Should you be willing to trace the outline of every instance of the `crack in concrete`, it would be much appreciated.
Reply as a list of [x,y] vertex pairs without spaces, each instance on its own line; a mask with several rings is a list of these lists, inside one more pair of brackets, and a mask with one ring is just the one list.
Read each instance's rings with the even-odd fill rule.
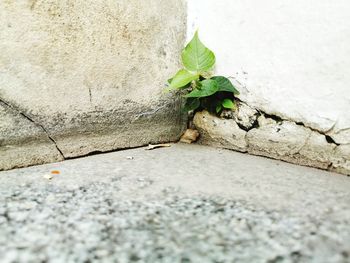
[[[223,148],[234,150],[242,152],[247,152],[254,155],[258,155],[300,164],[297,158],[306,158],[308,160],[302,160],[302,165],[311,166],[331,171],[339,170],[335,165],[333,156],[339,147],[345,145],[337,143],[327,132],[323,132],[312,128],[306,125],[302,122],[298,122],[285,118],[283,118],[275,114],[270,114],[260,109],[250,106],[245,102],[238,99],[238,104],[242,104],[242,113],[240,109],[236,112],[227,113],[221,116],[225,119],[231,119],[237,126],[237,128],[232,127],[233,131],[236,129],[244,131],[244,135],[239,139],[246,144],[245,149],[242,149],[235,143],[227,147],[222,145]],[[305,134],[305,142],[295,144],[290,156],[285,156],[276,152],[277,156],[273,157],[267,149],[260,149],[257,143],[250,141],[250,138],[254,129],[258,130],[271,125],[276,128],[276,132],[279,132],[280,126],[288,123],[303,127]],[[313,136],[316,136],[315,139],[324,137],[324,141],[320,142],[326,151],[320,152],[321,156],[319,157],[311,155],[309,156],[308,150],[306,153],[302,153],[305,148],[309,146],[312,148],[317,147],[317,143],[312,140]],[[215,145],[217,138],[208,138],[209,143],[211,139]],[[212,137],[211,134],[202,127],[203,132]],[[225,142],[225,135],[221,134],[222,138]],[[294,159],[296,161],[288,161],[288,158]],[[296,155],[303,155],[307,154],[303,157],[302,157]],[[306,163],[310,161],[310,165]],[[312,164],[317,162],[320,164]],[[340,172],[345,174],[348,172]],[[317,156],[317,151],[315,153]]]
[[[264,111],[255,107],[248,105],[248,103],[242,100],[237,98],[237,99],[240,103],[244,103],[247,106],[255,110],[266,118],[275,120],[278,123],[282,123],[283,121],[287,121],[292,122],[299,126],[302,126],[311,130],[321,135],[325,136],[326,139],[328,143],[331,143],[336,145],[337,146],[342,145],[338,143],[328,134],[336,127],[337,121],[333,124],[331,128],[324,132],[322,131],[307,125],[303,122],[299,121],[295,121],[291,119],[285,118],[282,117],[275,114],[271,114]],[[350,127],[337,131],[343,131],[350,130]],[[252,129],[245,129],[248,127],[244,127],[243,130],[247,131],[247,132]],[[258,115],[257,118],[259,117]]]
[[89,95],[89,100],[91,104],[92,102],[92,94],[90,86],[88,87]]
[[[302,122],[297,122],[289,119],[283,118],[277,115],[273,114],[268,114],[260,109],[255,108],[250,106],[246,103],[242,101],[243,103],[259,112],[261,115],[268,119],[272,119],[276,121],[277,124],[281,124],[285,121],[291,122],[299,126],[301,126],[309,130],[309,134],[303,145],[299,148],[296,154],[300,154],[301,151],[306,147],[309,142],[312,135],[312,132],[314,132],[325,137],[326,142],[330,144],[334,145],[333,152],[335,152],[337,148],[340,144],[335,142],[333,138],[329,135],[327,133],[332,130],[333,130],[336,124],[336,123],[333,125],[331,129],[326,132],[323,132],[319,130],[313,128],[306,125]],[[327,170],[331,171],[334,169],[333,162],[329,160],[330,162],[328,165]],[[245,138],[247,145],[248,149],[250,147],[249,143],[247,139],[247,135],[250,130],[248,130],[246,135]]]
[[[250,106],[245,102],[241,100],[238,100],[242,103],[255,110],[265,117],[265,118],[274,120],[277,123],[282,123],[285,121],[291,122],[299,126],[301,126],[319,134],[324,136],[327,142],[334,145],[339,146],[340,144],[335,142],[333,138],[329,135],[326,133],[328,133],[335,128],[336,123],[333,125],[331,129],[326,131],[327,132],[323,132],[317,129],[316,129],[304,124],[303,122],[298,122],[290,119],[284,118],[281,117],[275,114],[271,114],[267,113],[260,109],[253,107]],[[248,130],[244,129],[243,130],[247,131],[247,132],[251,130],[251,129]],[[259,128],[259,127],[260,126],[256,127]],[[258,115],[257,118],[259,117]]]
[[327,135],[325,135],[326,141],[331,144],[335,144],[333,145],[339,146],[340,144],[334,141],[334,140],[331,136]]
[[63,153],[59,147],[58,146],[56,142],[43,125],[37,122],[27,114],[24,112],[18,107],[8,102],[1,98],[0,99],[0,103],[13,110],[26,119],[32,123],[36,126],[41,128],[41,130],[45,133],[48,138],[54,145],[56,149],[59,153],[63,159],[66,159]]

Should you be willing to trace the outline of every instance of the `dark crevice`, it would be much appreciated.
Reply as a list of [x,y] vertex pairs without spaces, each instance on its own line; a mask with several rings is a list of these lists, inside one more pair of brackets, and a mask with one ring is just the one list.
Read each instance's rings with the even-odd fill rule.
[[247,127],[240,123],[236,121],[236,123],[239,127],[241,129],[247,132],[248,132],[253,129],[256,129],[260,127],[258,120],[258,116],[257,115],[254,121],[251,126]]
[[272,119],[278,123],[279,123],[279,124],[283,122],[283,119],[280,117],[276,115],[270,114],[268,114],[264,112],[260,111],[266,118]]
[[330,171],[333,169],[333,162],[330,162],[328,165],[327,170]]
[[[257,111],[258,112],[253,115],[254,116],[254,120],[252,124],[248,126],[245,126],[238,121],[242,121],[240,120],[235,120],[235,118],[231,116],[224,116],[222,117],[226,119],[230,119],[234,120],[239,127],[241,129],[247,132],[248,132],[253,129],[256,129],[260,127],[258,120],[258,119],[262,114],[260,111],[252,107],[251,107],[243,101],[238,98],[235,98],[235,99],[238,103],[238,109],[240,104],[243,104]],[[193,119],[193,116],[190,116],[190,119]]]
[[246,131],[247,132],[251,130],[251,129],[245,126],[238,122],[236,122],[236,123],[240,129]]
[[31,122],[35,125],[41,128],[43,132],[47,135],[48,139],[53,143],[55,147],[62,157],[64,160],[65,158],[63,152],[61,151],[57,145],[56,141],[51,137],[49,133],[44,127],[44,126],[39,123],[35,121],[16,106],[13,105],[8,102],[7,102],[0,98],[0,103],[1,103],[7,107],[15,111],[24,118]]
[[275,120],[278,124],[282,124],[284,120],[285,121],[294,122],[296,125],[305,127],[306,128],[311,130],[312,131],[325,136],[327,142],[331,144],[333,144],[339,146],[340,144],[334,141],[334,139],[330,136],[325,134],[325,132],[323,132],[314,128],[308,126],[304,123],[300,121],[296,121],[285,119],[273,114],[269,114],[259,109],[254,108],[259,112],[259,113],[267,118],[269,118]]
[[260,126],[258,119],[261,115],[260,114],[259,112],[257,115],[256,113],[256,118],[253,123],[250,129],[250,130],[253,129],[258,129]]
[[[306,128],[311,130],[312,131],[320,134],[326,136],[326,132],[323,132],[321,131],[306,125],[303,122],[299,121],[300,122],[294,122],[296,125],[305,127]],[[333,140],[329,135],[328,138],[329,137],[331,141],[333,141]],[[326,137],[327,141],[327,142],[332,143],[332,142],[328,141],[328,140]],[[292,120],[288,120],[292,122],[294,121]],[[334,143],[336,144],[335,141]]]
[[332,137],[328,135],[325,135],[326,141],[331,144],[334,144],[338,146],[341,144],[337,143],[336,143]]

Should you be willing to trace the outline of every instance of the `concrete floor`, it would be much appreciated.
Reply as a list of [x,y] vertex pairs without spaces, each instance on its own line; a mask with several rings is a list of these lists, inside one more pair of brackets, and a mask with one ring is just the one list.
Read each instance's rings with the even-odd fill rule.
[[[345,176],[259,157],[204,146],[175,144],[170,147],[148,151],[142,148],[92,156],[58,163],[0,172],[0,262],[198,262],[350,262],[350,178]],[[48,177],[53,170],[58,170],[60,174]]]

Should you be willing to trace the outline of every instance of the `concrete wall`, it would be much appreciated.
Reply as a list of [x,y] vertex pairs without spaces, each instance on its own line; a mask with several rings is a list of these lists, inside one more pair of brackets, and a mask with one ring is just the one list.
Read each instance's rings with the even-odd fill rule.
[[[165,80],[179,69],[178,59],[185,40],[187,20],[187,38],[191,38],[195,29],[199,28],[200,37],[217,55],[216,74],[231,76],[241,92],[242,107],[237,116],[239,122],[247,118],[248,124],[237,123],[231,127],[238,128],[243,140],[240,150],[298,163],[324,168],[331,168],[344,173],[350,173],[350,47],[350,3],[346,0],[286,0],[280,1],[234,0],[212,1],[208,0],[168,1],[157,0],[143,1],[110,0],[102,1],[2,0],[0,7],[0,170],[82,156],[92,152],[100,152],[143,145],[151,142],[172,141],[177,139],[183,130],[185,121],[179,110],[180,99],[162,92]],[[236,150],[225,139],[219,145]],[[218,131],[230,137],[234,133]]]
[[188,33],[189,37],[199,27],[200,37],[217,55],[217,66],[216,73],[234,77],[243,85],[241,98],[252,106],[256,106],[269,113],[278,115],[297,121],[301,121],[313,128],[324,132],[328,131],[338,143],[350,143],[350,18],[350,2],[346,0],[333,1],[329,0],[285,0],[281,1],[269,0],[262,1],[252,0],[223,0],[219,1],[203,0],[188,0],[189,12]]
[[175,0],[166,1],[158,0],[143,1],[133,0],[113,0],[99,1],[89,0],[61,1],[41,0],[1,0],[0,6],[0,170],[58,160],[84,155],[97,151],[107,151],[122,148],[144,145],[151,142],[172,141],[178,138],[184,126],[184,120],[179,111],[180,100],[162,92],[166,79],[177,71],[179,53],[184,43],[186,30],[186,6],[183,1]]
[[[240,99],[250,106],[264,113],[277,116],[298,126],[303,126],[310,130],[327,137],[323,139],[322,145],[328,140],[334,146],[338,145],[337,151],[341,153],[339,158],[347,161],[347,173],[350,173],[350,46],[350,2],[346,0],[333,1],[329,0],[284,0],[280,1],[270,0],[261,1],[255,0],[223,0],[219,1],[203,0],[188,0],[188,37],[192,36],[194,31],[199,28],[200,39],[216,53],[217,59],[216,74],[221,74],[233,77],[241,92]],[[289,132],[285,137],[292,136],[297,137],[299,133]],[[275,137],[276,142],[280,142],[281,137]],[[267,138],[265,133],[260,139]],[[328,160],[330,167],[333,161]],[[270,150],[276,146],[270,145]],[[294,131],[300,130],[297,126]],[[330,156],[336,153],[330,152]],[[302,143],[303,138],[299,137]]]

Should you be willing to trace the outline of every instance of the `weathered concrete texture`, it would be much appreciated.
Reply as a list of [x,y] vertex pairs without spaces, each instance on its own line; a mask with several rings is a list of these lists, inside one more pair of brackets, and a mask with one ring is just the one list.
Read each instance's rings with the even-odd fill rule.
[[332,165],[331,169],[338,172],[346,174],[349,174],[350,172],[350,145],[339,145],[336,149],[334,155],[332,159]]
[[[193,263],[236,262],[316,262],[341,263],[349,261],[350,235],[350,178],[323,171],[230,151],[195,145],[172,145],[172,147],[148,151],[141,149],[122,151],[0,173],[0,254],[2,263],[30,262],[107,262],[126,263],[133,262],[160,263],[189,262]],[[53,169],[61,172],[50,180],[42,177]]]
[[235,112],[224,112],[221,118],[212,115],[205,111],[196,113],[194,119],[194,123],[201,134],[200,143],[208,145],[246,152],[251,154],[260,155],[297,164],[320,168],[350,175],[350,162],[349,145],[338,145],[327,135],[306,127],[301,123],[297,123],[274,116],[268,115],[257,109],[253,109],[244,103],[239,103],[239,109]]
[[269,157],[286,161],[303,165],[327,169],[331,163],[331,157],[334,152],[335,144],[331,144],[327,142],[325,136],[317,133],[303,126],[287,121],[283,121],[279,123],[275,122],[252,130],[247,133],[247,143],[249,146],[248,152],[252,154],[263,155]]
[[210,144],[211,146],[222,147],[228,149],[237,150],[243,152],[247,152],[247,143],[245,139],[246,131],[240,129],[236,122],[234,120],[226,119],[213,118],[207,111],[201,112],[195,114],[194,119],[194,124],[199,131],[201,136],[199,141],[205,144]]
[[63,160],[63,157],[57,149],[54,142],[49,138],[46,132],[42,128],[21,115],[0,101],[0,119],[1,117],[0,126],[0,169],[9,169],[16,167],[28,166],[34,163],[39,164]]
[[[14,115],[13,119],[1,112],[0,119],[1,125],[6,132],[1,134],[2,142],[0,148],[2,159],[1,169],[40,163],[47,158],[47,162],[62,158],[57,153],[49,154],[47,150],[41,151],[42,137],[52,149],[52,140],[66,158],[80,156],[96,151],[103,151],[144,145],[152,142],[173,141],[178,139],[184,127],[185,121],[179,110],[180,100],[162,92],[166,79],[177,70],[179,53],[184,43],[186,23],[186,7],[183,1],[174,0],[168,1],[153,0],[145,2],[133,0],[111,1],[47,1],[0,1],[0,100]],[[22,127],[16,122],[19,118],[32,127],[18,132]]]

